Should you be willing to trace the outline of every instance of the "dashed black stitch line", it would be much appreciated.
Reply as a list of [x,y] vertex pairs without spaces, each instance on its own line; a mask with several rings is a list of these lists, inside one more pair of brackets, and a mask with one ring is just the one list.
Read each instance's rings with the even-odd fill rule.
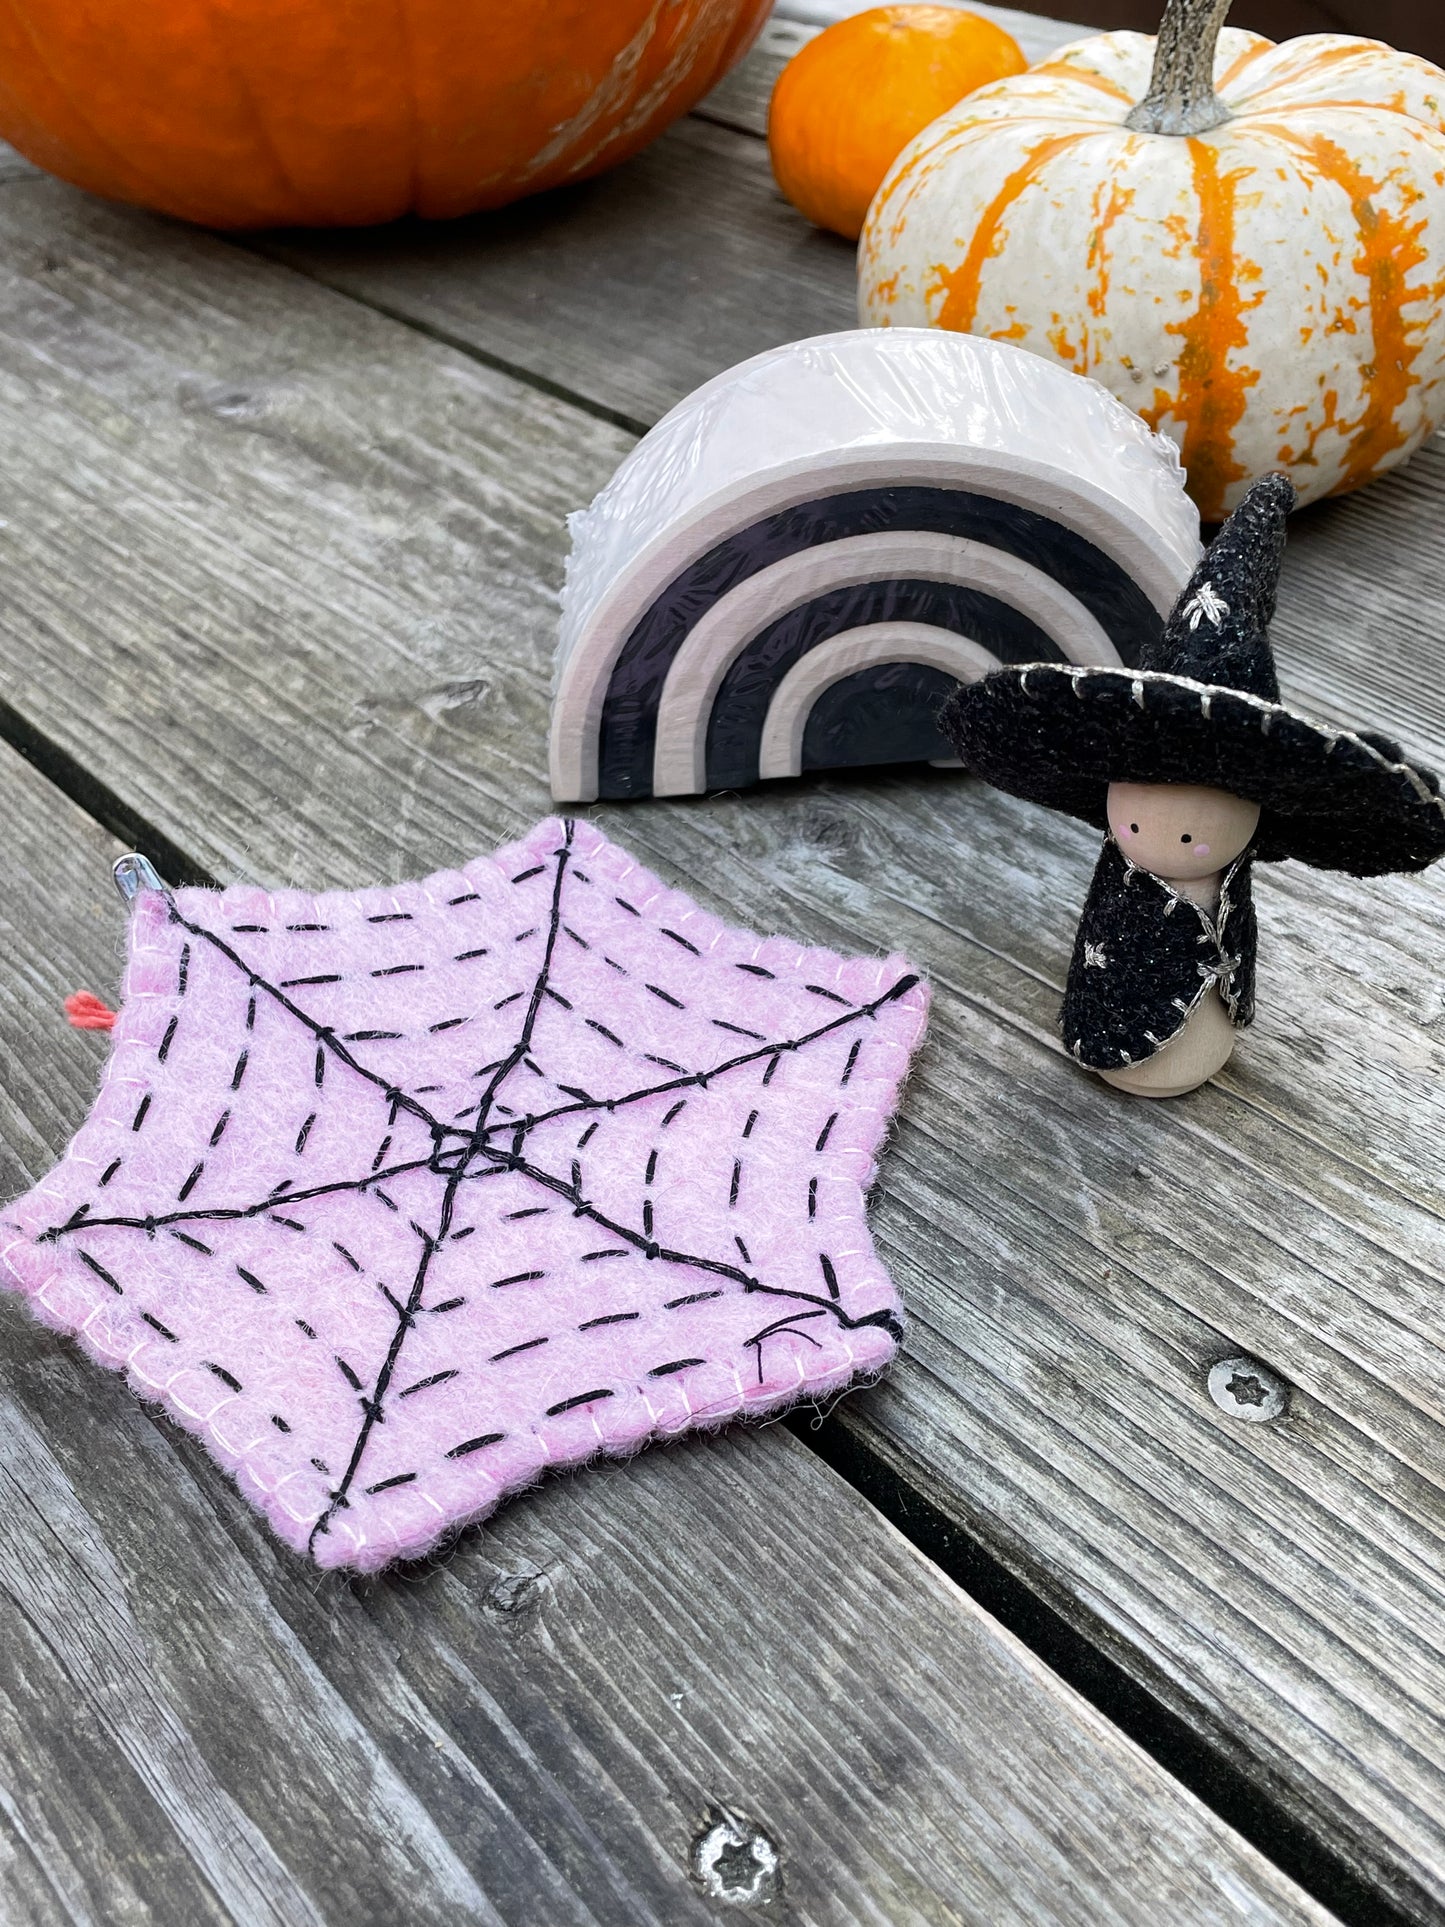
[[[307,1338],[313,1340],[317,1339],[317,1333],[304,1319],[298,1318],[293,1321]],[[326,1470],[323,1466],[319,1469]]]
[[204,1172],[204,1160],[195,1165],[183,1183],[177,1195],[177,1202],[184,1202],[195,1188]]
[[323,973],[284,980],[280,981],[280,988],[285,989],[337,983],[344,981],[340,973]]
[[467,1455],[503,1440],[507,1434],[500,1432],[493,1432],[466,1441],[450,1449],[445,1455],[448,1459],[456,1459]]
[[840,1081],[840,1087],[846,1086],[852,1077],[862,1046],[863,1039],[858,1038],[853,1041]]
[[400,1039],[404,1033],[394,1031],[374,1029],[368,1029],[342,1035],[342,1041],[347,1043],[369,1041],[387,1041]]
[[583,1405],[613,1397],[615,1392],[608,1388],[600,1388],[565,1399],[546,1409],[545,1416],[556,1416]]
[[644,1053],[645,1060],[656,1064],[660,1067],[677,1072],[686,1075],[686,1068],[674,1061],[652,1053]]
[[525,993],[521,989],[501,999],[493,1005],[493,1009],[498,1011],[521,999]]
[[303,1154],[311,1131],[319,1113],[313,1112],[307,1116],[299,1129],[295,1141],[295,1154],[299,1156]]
[[575,1008],[574,1004],[560,992],[548,985],[544,994],[569,1012]]
[[641,913],[635,906],[618,896],[613,899],[624,911],[636,918],[641,918]]
[[172,1015],[167,1025],[165,1032],[157,1050],[157,1061],[163,1065],[166,1061],[178,1027],[178,1016]]
[[358,1392],[362,1391],[362,1382],[349,1363],[338,1355],[335,1355],[335,1362],[343,1375],[354,1390]]
[[537,934],[538,926],[534,926],[515,934],[513,938],[513,943],[519,943],[527,940]]
[[578,1149],[584,1148],[592,1136],[600,1127],[600,1120],[594,1120],[586,1129],[578,1141]]
[[386,1478],[365,1488],[366,1495],[371,1496],[414,1482],[418,1475],[413,1471]]
[[326,1064],[326,1053],[324,1045],[318,1044],[315,1061],[314,1072],[314,1083],[318,1089],[322,1087],[324,1083]]
[[478,892],[468,892],[447,900],[448,907],[457,907],[462,904],[481,900]]
[[737,963],[734,967],[750,974],[770,980],[776,980],[776,974],[762,966],[751,963]]
[[816,1217],[818,1180],[815,1175],[809,1182],[807,1201],[807,1214],[809,1221],[814,1221]]
[[565,935],[585,950],[591,950],[591,944],[568,925],[562,926]]
[[760,1112],[754,1108],[750,1113],[743,1129],[742,1136],[745,1140],[750,1138],[760,1116]]
[[853,1007],[849,1000],[832,990],[824,986],[810,983],[804,986],[808,992],[848,1008]]
[[[433,1022],[428,1028],[430,1034],[436,1034],[448,1031],[461,1026],[470,1021],[464,1015]],[[440,1090],[441,1086],[420,1087],[428,1091]]]
[[252,923],[238,924],[230,926],[233,934],[244,934],[259,933],[264,934],[269,932],[269,926]]
[[329,1476],[329,1468],[325,1462],[318,1457],[312,1457],[309,1462],[314,1468],[325,1476]]
[[595,1101],[588,1092],[579,1087],[559,1082],[558,1081],[556,1088],[586,1104],[591,1104]]
[[717,1028],[764,1043],[768,1041],[762,1033],[726,1020],[711,1018],[710,1022]]
[[307,1228],[303,1223],[273,1212],[268,1214],[271,1222],[299,1233],[305,1233]]
[[254,1032],[257,1006],[256,996],[253,994],[249,997],[245,1022],[245,1029],[249,1032]]
[[576,1328],[581,1332],[625,1322],[637,1321],[642,1315],[636,1311],[605,1314],[585,1321]]
[[649,1186],[655,1181],[659,1155],[659,1150],[655,1146],[650,1150],[644,1176],[644,1183]]
[[233,1092],[239,1090],[247,1068],[249,1056],[249,1049],[243,1049],[239,1056],[234,1069],[230,1088]]
[[488,1362],[496,1363],[518,1354],[527,1352],[547,1344],[549,1340],[548,1336],[544,1335],[511,1346],[491,1356]]
[[473,1225],[450,1233],[451,1242],[455,1243],[473,1235],[478,1227]]
[[670,1108],[662,1120],[660,1128],[666,1129],[686,1107],[687,1099],[680,1099]]
[[371,1169],[372,1173],[379,1171],[392,1142],[392,1138],[389,1133],[382,1141],[373,1158]]
[[232,1113],[228,1107],[219,1116],[212,1130],[209,1140],[209,1148],[215,1148],[220,1142],[229,1124]]
[[489,1288],[494,1290],[505,1288],[518,1283],[540,1280],[546,1276],[545,1270],[537,1269],[514,1274],[492,1281]]
[[283,1417],[273,1414],[271,1420],[272,1426],[284,1434],[290,1434],[293,1428]]
[[223,1367],[213,1362],[203,1361],[205,1368],[230,1389],[239,1394],[244,1390],[241,1382],[230,1372]]
[[187,1233],[172,1228],[169,1233],[171,1237],[178,1241],[208,1257],[214,1255],[214,1248]]
[[[238,1264],[234,1267],[238,1275],[257,1295],[267,1295],[267,1287],[252,1271]],[[310,1338],[316,1334],[307,1326],[302,1323],[302,1328]]]
[[574,1192],[580,1191],[582,1176],[580,1163],[574,1159],[571,1166],[571,1174],[572,1188]]
[[683,1001],[662,988],[649,982],[644,987],[652,994],[669,1005],[680,1010],[687,1009]]
[[606,965],[619,974],[627,977],[629,974],[625,967],[604,953],[603,960]]
[[365,920],[371,924],[380,924],[414,920],[412,913],[393,912],[370,915]]
[[142,1097],[130,1127],[133,1132],[137,1132],[141,1129],[152,1102],[152,1093],[147,1093]]
[[821,1130],[815,1146],[816,1152],[822,1152],[826,1147],[833,1128],[837,1121],[839,1113],[835,1112],[828,1117]]
[[675,942],[696,957],[700,957],[702,953],[698,947],[678,932],[664,926],[661,930],[661,934]]
[[691,1357],[669,1362],[650,1369],[647,1376],[657,1378],[672,1375],[684,1369],[703,1364],[705,1359],[698,1357]]
[[625,1248],[605,1248],[583,1254],[579,1262],[588,1263],[618,1257],[627,1257],[631,1253]]
[[450,1368],[435,1373],[408,1386],[397,1395],[399,1400],[408,1398],[418,1393],[454,1379],[459,1376],[459,1368]]
[[503,1221],[517,1221],[548,1213],[549,1207],[541,1206],[523,1208],[503,1214]]
[[770,1084],[781,1062],[781,1053],[774,1053],[761,1080],[761,1085],[764,1089]]
[[645,1236],[651,1240],[654,1232],[654,1210],[652,1200],[644,1200],[642,1216],[643,1231]]
[[158,1319],[148,1312],[141,1312],[141,1318],[169,1342],[178,1343],[177,1335],[167,1327]]
[[836,1300],[839,1296],[839,1286],[836,1271],[830,1257],[826,1254],[819,1253],[820,1265],[830,1296]]
[[545,1079],[546,1075],[531,1056],[524,1056],[521,1061],[523,1067],[539,1078]]
[[738,1201],[742,1169],[741,1160],[734,1160],[731,1178],[729,1198],[729,1208],[735,1207]]
[[441,1315],[452,1311],[465,1305],[467,1301],[464,1296],[457,1296],[436,1305],[420,1308],[432,1315]]
[[117,1295],[124,1295],[123,1288],[114,1276],[96,1259],[87,1251],[81,1248],[79,1255],[82,1261]]
[[735,1234],[734,1239],[735,1246],[742,1257],[745,1264],[751,1265],[751,1258],[747,1247],[741,1236]]
[[511,882],[515,885],[520,884],[542,873],[546,868],[545,864],[537,864],[512,878]]
[[608,1041],[618,1048],[625,1048],[623,1040],[598,1020],[589,1017],[584,1020],[587,1026],[601,1035]]
[[424,963],[409,963],[376,968],[370,972],[371,978],[386,978],[406,974],[414,974],[424,971],[426,967]]
[[489,955],[489,947],[483,946],[465,951],[456,955],[453,960],[459,963],[479,959]]
[[288,931],[300,933],[324,933],[330,930],[331,926],[314,922],[302,922],[300,923],[290,923],[285,926]]
[[108,1186],[122,1165],[123,1159],[115,1158],[107,1167],[97,1182],[100,1187]]
[[724,1295],[720,1288],[707,1291],[688,1294],[664,1303],[663,1309],[672,1310],[711,1300]]
[[180,952],[178,962],[178,971],[177,994],[183,996],[187,993],[191,958],[191,945],[186,941]]

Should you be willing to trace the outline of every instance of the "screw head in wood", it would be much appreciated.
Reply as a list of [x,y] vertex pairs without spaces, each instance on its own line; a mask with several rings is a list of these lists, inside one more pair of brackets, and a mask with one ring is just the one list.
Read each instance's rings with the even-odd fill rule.
[[782,1882],[779,1848],[756,1823],[719,1805],[710,1809],[710,1825],[692,1842],[692,1874],[710,1898],[732,1908],[766,1908],[778,1895]]
[[1259,1361],[1246,1355],[1237,1355],[1219,1361],[1210,1368],[1207,1379],[1207,1391],[1217,1407],[1231,1417],[1252,1423],[1268,1422],[1283,1416],[1288,1402],[1287,1382]]

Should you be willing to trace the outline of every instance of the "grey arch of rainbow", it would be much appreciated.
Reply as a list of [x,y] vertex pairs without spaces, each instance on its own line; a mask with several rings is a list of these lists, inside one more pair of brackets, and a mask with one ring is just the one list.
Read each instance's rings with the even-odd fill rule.
[[[1029,503],[990,491],[985,476],[878,483],[823,492],[815,471],[808,496],[752,515],[672,570],[664,585],[597,654],[609,657],[590,696],[560,697],[554,715],[553,788],[561,799],[633,798],[747,786],[767,777],[855,765],[935,760],[952,755],[936,724],[937,710],[956,683],[1005,662],[1072,661],[1133,664],[1182,586],[1187,570],[1159,544],[1153,554],[1137,517],[1076,495],[1077,485],[1018,487]],[[558,732],[581,727],[594,735],[582,762],[596,777],[567,780]]]

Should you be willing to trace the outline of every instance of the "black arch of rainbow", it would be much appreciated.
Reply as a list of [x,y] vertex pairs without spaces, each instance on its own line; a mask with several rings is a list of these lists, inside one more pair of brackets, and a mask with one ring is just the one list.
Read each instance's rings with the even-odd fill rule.
[[[598,794],[605,799],[651,796],[658,704],[669,667],[693,625],[725,594],[769,565],[811,547],[864,534],[914,531],[966,537],[1006,552],[1046,572],[1096,618],[1126,665],[1133,665],[1146,638],[1157,633],[1162,618],[1136,581],[1095,543],[1044,512],[961,489],[902,485],[826,495],[777,511],[724,539],[674,577],[636,622],[614,663],[598,727]],[[827,591],[761,630],[731,666],[708,720],[707,787],[732,787],[757,781],[759,738],[772,693],[794,662],[829,637],[886,615],[936,623],[977,640],[1004,661],[1060,660],[1060,650],[1033,622],[993,596],[948,584],[909,579]],[[933,719],[953,680],[919,665],[890,665],[858,671],[821,697],[806,727],[804,767],[887,760],[921,760],[948,753]],[[840,703],[855,707],[869,687],[889,691],[888,726],[871,754]]]

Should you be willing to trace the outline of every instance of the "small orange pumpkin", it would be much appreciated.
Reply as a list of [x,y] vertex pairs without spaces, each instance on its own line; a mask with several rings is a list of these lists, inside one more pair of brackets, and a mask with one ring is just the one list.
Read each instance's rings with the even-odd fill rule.
[[1014,39],[990,20],[954,7],[928,4],[897,4],[873,8],[832,24],[798,52],[777,80],[770,105],[768,135],[773,172],[783,193],[810,221],[856,240],[870,201],[896,156],[924,127],[968,93],[986,83],[1024,71],[1028,64]]
[[40,166],[87,190],[217,227],[371,224],[402,216],[453,217],[596,173],[638,150],[719,81],[750,45],[770,10],[766,0],[463,0],[30,0],[0,0],[0,134]]
[[1445,72],[1373,40],[1318,33],[1280,44],[1221,26],[1229,0],[1169,0],[1158,41],[1123,31],[1080,40],[1024,75],[981,90],[937,120],[902,153],[870,209],[859,254],[861,318],[879,325],[930,324],[1007,340],[1098,380],[1180,445],[1191,492],[1205,520],[1222,519],[1257,475],[1284,469],[1305,501],[1356,488],[1406,458],[1445,417]]

